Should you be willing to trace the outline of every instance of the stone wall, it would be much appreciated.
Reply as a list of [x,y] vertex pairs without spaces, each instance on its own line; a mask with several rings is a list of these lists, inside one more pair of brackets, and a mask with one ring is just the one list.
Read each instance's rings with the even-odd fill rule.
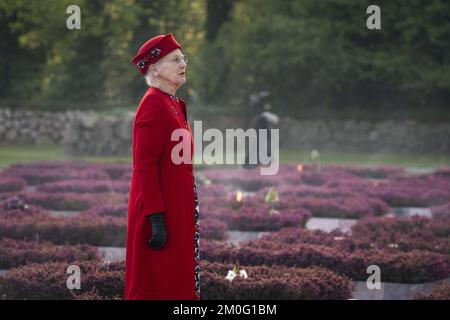
[[357,121],[300,121],[286,118],[280,120],[280,147],[289,148],[297,148],[356,151],[383,152],[415,152],[450,153],[450,123],[420,123],[413,121],[383,121],[379,122]]
[[93,112],[77,112],[72,119],[68,122],[61,142],[64,147],[64,153],[72,155],[101,155],[105,156],[120,155],[130,155],[132,148],[132,129],[134,117],[134,112],[129,112],[117,115],[100,116]]
[[[375,123],[364,121],[302,121],[286,118],[280,120],[280,148],[296,149],[340,150],[355,151],[384,152],[417,152],[450,153],[450,123],[427,124],[410,121],[384,121]],[[77,111],[61,112],[28,111],[5,109],[0,109],[0,142],[10,144],[23,143],[38,144],[63,144],[66,153],[74,155],[129,155],[131,151],[132,128],[134,116],[133,112],[124,113],[119,115],[100,116],[94,112]],[[242,127],[244,120],[221,116],[215,119],[203,120],[203,131],[212,127],[221,129]]]
[[13,110],[4,108],[0,108],[0,143],[15,144],[22,143],[42,145],[43,144],[56,144],[61,143],[66,126],[71,120],[73,116],[73,112],[57,112],[59,113],[40,111],[18,110]]

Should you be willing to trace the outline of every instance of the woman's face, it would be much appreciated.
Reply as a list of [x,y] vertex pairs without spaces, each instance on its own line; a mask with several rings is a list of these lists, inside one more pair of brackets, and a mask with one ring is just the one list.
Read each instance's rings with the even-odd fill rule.
[[180,50],[176,49],[161,59],[158,68],[159,78],[164,80],[176,86],[180,86],[186,82],[185,72],[186,70],[186,63],[183,58],[185,57]]

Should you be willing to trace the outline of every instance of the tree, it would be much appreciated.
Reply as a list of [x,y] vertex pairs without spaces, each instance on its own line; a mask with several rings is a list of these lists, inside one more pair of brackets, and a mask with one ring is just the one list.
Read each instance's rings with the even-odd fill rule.
[[265,89],[271,90],[277,111],[288,114],[296,113],[300,115],[302,111],[320,108],[334,110],[349,107],[383,109],[425,107],[431,105],[445,107],[449,97],[450,87],[449,58],[450,4],[441,0],[425,1],[415,0],[383,1],[379,4],[382,11],[382,30],[368,30],[365,25],[367,8],[370,2],[362,0],[329,0],[319,1],[307,0],[289,1],[248,0],[236,2],[230,20],[222,26],[216,40],[220,47],[221,59],[229,68],[212,68],[215,72],[220,71],[217,77],[229,80],[214,88],[210,96],[224,99],[236,93],[244,97],[253,92]]

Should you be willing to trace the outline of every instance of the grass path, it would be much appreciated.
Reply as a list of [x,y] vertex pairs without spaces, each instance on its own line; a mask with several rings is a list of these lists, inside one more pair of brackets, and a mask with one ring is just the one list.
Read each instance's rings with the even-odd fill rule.
[[[404,167],[423,168],[435,168],[439,167],[450,166],[450,155],[446,154],[405,154],[383,153],[355,152],[350,152],[324,151],[320,150],[320,159],[322,163],[372,165],[395,165]],[[64,155],[62,146],[54,145],[41,146],[27,145],[4,145],[0,144],[0,169],[5,168],[14,163],[23,163],[39,161],[64,160],[80,160],[98,162],[131,163],[131,156],[109,157],[76,157]],[[311,150],[280,150],[280,162],[299,162],[304,164],[311,162],[310,158]]]

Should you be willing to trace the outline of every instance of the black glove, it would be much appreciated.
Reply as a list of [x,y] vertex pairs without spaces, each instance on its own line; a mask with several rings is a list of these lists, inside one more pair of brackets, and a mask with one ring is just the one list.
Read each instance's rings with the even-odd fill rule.
[[152,229],[152,236],[150,240],[148,242],[149,247],[156,249],[162,248],[164,245],[166,241],[167,237],[167,233],[164,221],[164,214],[165,213],[161,212],[159,213],[155,213],[147,216],[148,220],[151,225]]

